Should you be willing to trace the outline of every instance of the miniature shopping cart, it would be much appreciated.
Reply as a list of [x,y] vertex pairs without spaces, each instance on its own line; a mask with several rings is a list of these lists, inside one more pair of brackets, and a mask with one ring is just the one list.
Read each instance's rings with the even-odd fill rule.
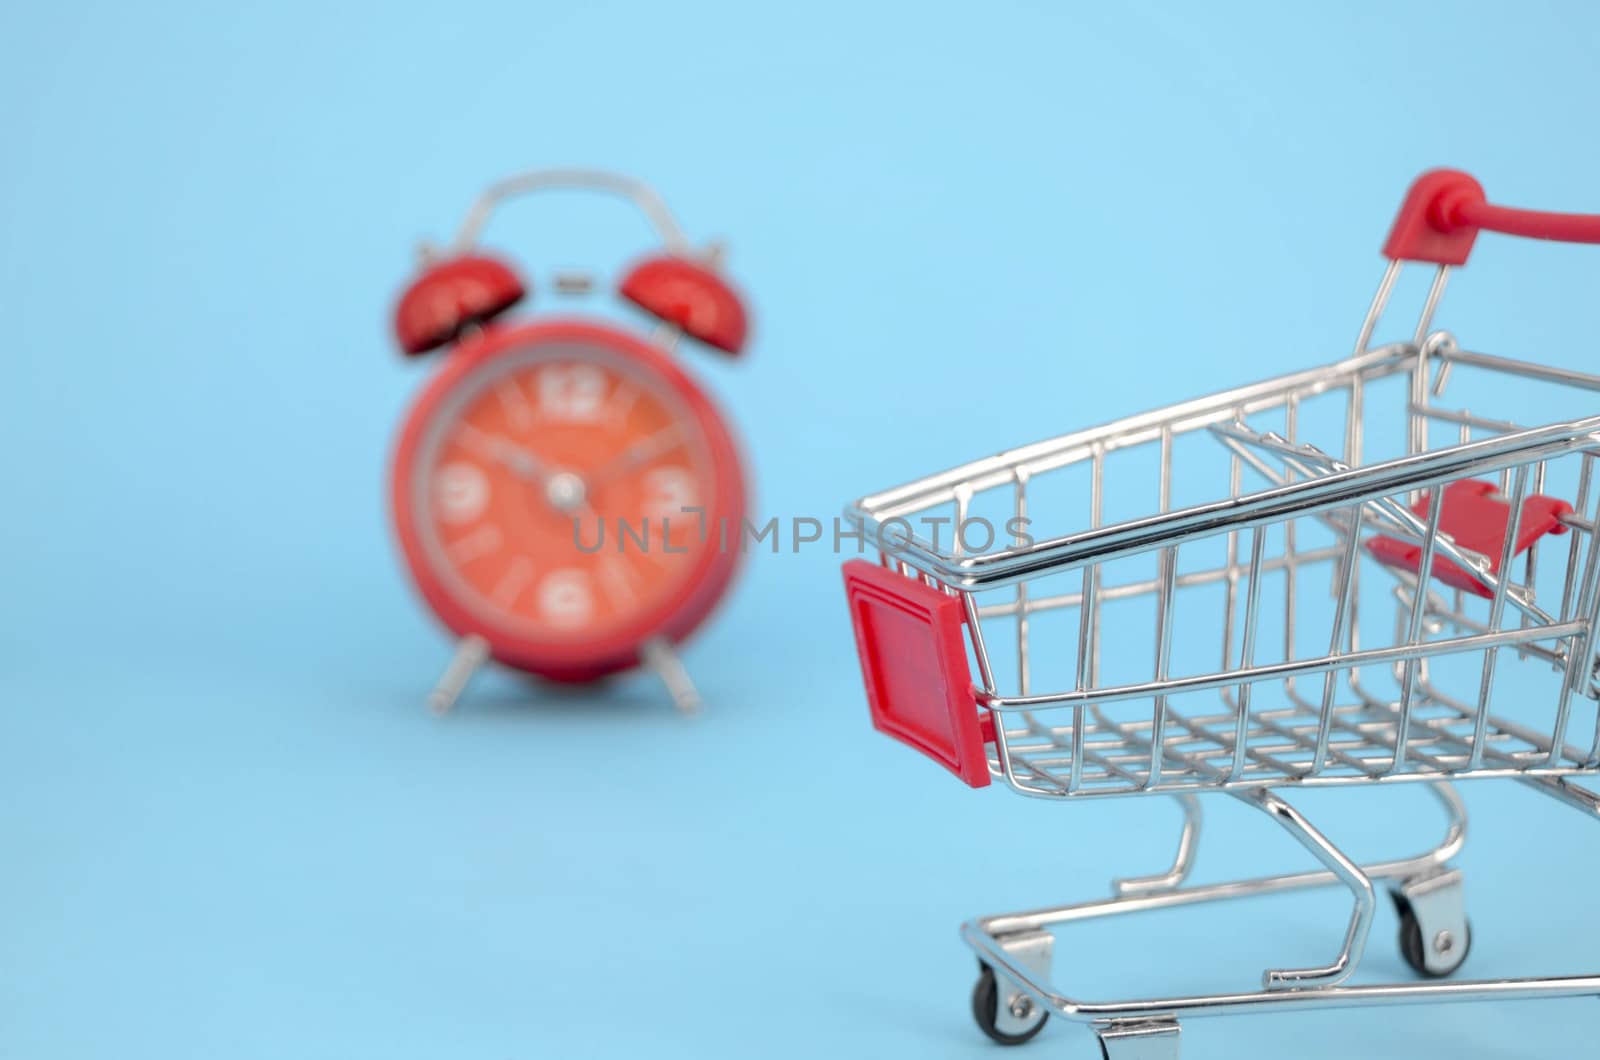
[[[1435,170],[1412,185],[1384,250],[1389,264],[1348,359],[1016,449],[859,500],[845,514],[881,557],[847,562],[845,580],[873,724],[978,787],[997,779],[1024,796],[1067,800],[1163,793],[1178,799],[1185,817],[1175,862],[1165,874],[1120,881],[1106,900],[973,919],[962,932],[982,963],[972,1008],[983,1031],[1004,1044],[1028,1041],[1051,1015],[1091,1023],[1108,1060],[1174,1060],[1182,1017],[1327,1006],[1600,995],[1600,976],[1351,985],[1374,919],[1379,881],[1394,894],[1403,958],[1424,978],[1441,979],[1461,966],[1471,943],[1458,869],[1466,813],[1449,780],[1505,776],[1599,817],[1600,798],[1574,781],[1600,772],[1599,572],[1595,462],[1600,453],[1600,377],[1471,351],[1430,325],[1452,266],[1464,265],[1479,230],[1574,242],[1600,242],[1600,218],[1494,207],[1469,175]],[[1337,955],[1324,966],[1268,970],[1259,990],[1126,1001],[1080,1001],[1053,986],[1051,928],[1096,917],[1342,883],[1355,900]],[[1357,864],[1283,798],[1292,787],[1370,785],[1425,781],[1450,818],[1445,840],[1419,857]],[[1267,814],[1321,861],[1323,870],[1189,886],[1205,792],[1225,792]],[[1405,261],[1436,265],[1409,341],[1374,343],[1392,295],[1418,277],[1400,274]]]

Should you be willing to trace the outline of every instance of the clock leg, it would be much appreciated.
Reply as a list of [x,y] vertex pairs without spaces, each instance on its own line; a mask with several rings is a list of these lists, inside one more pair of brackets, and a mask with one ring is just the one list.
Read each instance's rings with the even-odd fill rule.
[[440,716],[449,713],[477,670],[488,660],[489,646],[485,639],[476,635],[469,635],[461,639],[453,658],[428,698],[429,709]]
[[698,713],[702,706],[702,700],[680,657],[669,642],[664,639],[656,639],[645,643],[641,652],[644,665],[655,672],[665,686],[678,710],[687,715]]

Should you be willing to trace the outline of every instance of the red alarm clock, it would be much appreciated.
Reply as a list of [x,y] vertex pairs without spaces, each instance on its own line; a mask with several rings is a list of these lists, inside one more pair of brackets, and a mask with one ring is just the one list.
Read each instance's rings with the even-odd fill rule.
[[[659,197],[635,180],[597,171],[549,170],[522,175],[495,185],[473,206],[449,255],[426,254],[422,269],[401,295],[393,316],[397,341],[408,356],[445,348],[447,355],[404,419],[392,465],[392,513],[401,550],[420,596],[459,641],[455,657],[429,699],[435,711],[449,711],[473,673],[488,659],[557,682],[589,682],[641,665],[657,671],[680,708],[693,710],[699,698],[674,648],[704,621],[730,585],[740,549],[729,546],[746,514],[745,482],[738,450],[723,415],[675,358],[681,336],[731,356],[745,347],[748,320],[739,297],[720,273],[718,252],[695,254]],[[508,197],[551,188],[584,188],[621,195],[642,208],[663,246],[626,270],[617,293],[654,319],[654,328],[640,333],[600,319],[573,316],[507,317],[510,308],[529,297],[529,286],[508,263],[477,248],[477,235],[492,210]],[[588,279],[568,273],[556,278],[557,294],[589,293]]]

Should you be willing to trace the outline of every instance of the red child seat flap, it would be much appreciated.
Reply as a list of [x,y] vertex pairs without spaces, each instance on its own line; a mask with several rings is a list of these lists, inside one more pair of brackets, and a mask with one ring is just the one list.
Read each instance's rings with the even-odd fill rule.
[[858,559],[844,563],[843,574],[873,726],[933,759],[975,788],[991,783],[984,744],[994,738],[989,712],[979,710],[971,679],[965,640],[965,615],[961,600],[879,565]]
[[[1459,548],[1480,554],[1488,559],[1490,574],[1498,577],[1511,510],[1509,502],[1499,497],[1495,483],[1479,480],[1461,480],[1445,486],[1439,527]],[[1574,509],[1564,501],[1535,494],[1524,500],[1513,555],[1519,555],[1545,534],[1560,534],[1568,529],[1559,519]],[[1386,565],[1416,572],[1420,568],[1422,543],[1379,535],[1366,544],[1373,556]],[[1432,576],[1445,584],[1487,599],[1493,592],[1477,574],[1436,551],[1432,563]],[[1429,516],[1430,495],[1424,494],[1411,509],[1425,524]]]

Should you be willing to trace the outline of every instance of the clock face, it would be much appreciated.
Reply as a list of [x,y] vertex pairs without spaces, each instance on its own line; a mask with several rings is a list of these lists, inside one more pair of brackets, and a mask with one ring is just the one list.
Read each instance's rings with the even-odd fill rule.
[[[732,502],[742,507],[736,461],[720,422],[700,394],[658,351],[622,348],[636,341],[595,326],[561,329],[537,325],[509,336],[488,356],[457,350],[471,365],[449,380],[424,414],[397,470],[397,501],[409,558],[423,569],[425,596],[447,598],[453,624],[548,657],[556,669],[604,654],[627,655],[645,638],[668,625],[709,575],[733,560],[718,529]],[[727,538],[736,542],[740,510]]]

